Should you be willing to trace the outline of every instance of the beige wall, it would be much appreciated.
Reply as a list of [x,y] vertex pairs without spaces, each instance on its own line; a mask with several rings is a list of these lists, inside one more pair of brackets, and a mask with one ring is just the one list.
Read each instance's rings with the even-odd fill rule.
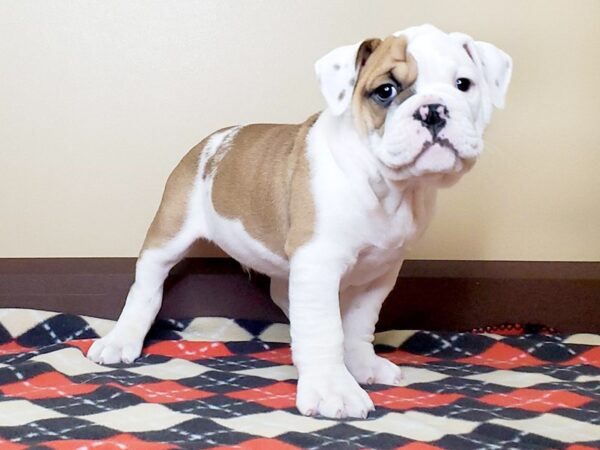
[[370,36],[382,36],[410,25],[431,22],[447,30],[459,30],[496,44],[513,56],[515,71],[505,111],[497,112],[488,134],[487,149],[474,171],[456,187],[440,194],[437,218],[411,257],[438,259],[600,260],[600,1],[511,0],[484,1],[403,1],[293,0],[244,1],[220,0],[178,1],[3,1],[0,7],[0,257],[73,256],[135,256],[159,201],[166,175],[184,153],[210,131],[230,124],[260,121],[300,121],[323,106],[313,75],[312,63],[329,49]]

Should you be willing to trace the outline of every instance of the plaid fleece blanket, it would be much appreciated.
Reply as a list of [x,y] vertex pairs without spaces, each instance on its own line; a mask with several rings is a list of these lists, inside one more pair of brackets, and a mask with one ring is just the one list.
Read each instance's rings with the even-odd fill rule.
[[378,409],[365,420],[333,420],[299,416],[294,406],[297,373],[291,363],[288,325],[214,318],[158,321],[150,333],[142,357],[132,365],[99,366],[83,357],[94,338],[106,334],[114,322],[99,319],[32,310],[0,309],[0,448],[88,449],[176,449],[180,448],[293,449],[356,449],[360,448],[420,450],[451,449],[560,449],[579,450],[600,448],[600,336],[591,334],[502,336],[494,334],[452,333],[421,331],[387,331],[376,336],[380,353],[406,369],[402,386],[373,385],[366,388]]

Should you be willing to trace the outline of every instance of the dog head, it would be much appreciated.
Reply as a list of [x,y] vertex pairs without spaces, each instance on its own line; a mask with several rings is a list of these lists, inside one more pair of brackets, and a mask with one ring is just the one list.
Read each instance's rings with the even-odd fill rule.
[[316,63],[315,67],[330,114],[341,119],[351,118],[353,125],[362,136],[384,176],[394,180],[406,180],[425,177],[435,177],[445,182],[453,181],[470,168],[483,149],[483,132],[491,117],[493,107],[502,108],[512,71],[512,59],[501,50],[488,43],[475,41],[469,36],[459,33],[445,33],[429,24],[398,32],[385,39],[368,39],[357,44],[338,48],[328,53]]

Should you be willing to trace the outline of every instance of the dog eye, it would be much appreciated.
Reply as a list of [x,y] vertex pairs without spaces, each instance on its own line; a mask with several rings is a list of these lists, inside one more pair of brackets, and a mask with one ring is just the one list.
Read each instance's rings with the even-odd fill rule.
[[381,85],[374,90],[371,95],[374,101],[382,106],[387,107],[393,100],[398,94],[398,88],[394,85],[390,83],[385,84]]
[[472,84],[471,80],[467,78],[458,78],[455,83],[457,89],[461,91],[465,92],[469,90]]

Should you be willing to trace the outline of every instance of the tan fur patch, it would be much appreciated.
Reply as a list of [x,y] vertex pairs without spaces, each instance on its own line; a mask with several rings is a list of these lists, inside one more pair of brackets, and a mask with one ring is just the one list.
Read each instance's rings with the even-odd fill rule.
[[306,136],[319,115],[315,115],[300,125],[266,124],[255,124],[242,127],[232,140],[229,149],[218,164],[213,181],[212,198],[214,208],[220,215],[232,219],[239,219],[248,233],[275,253],[283,257],[291,257],[297,248],[309,240],[312,235],[314,227],[314,205],[310,185],[310,170],[306,152]]
[[310,240],[314,232],[315,213],[314,202],[310,182],[311,178],[310,167],[306,150],[306,142],[307,134],[318,118],[318,114],[315,114],[300,126],[294,145],[295,152],[294,163],[291,169],[292,174],[291,179],[289,209],[289,229],[284,250],[289,259],[297,249]]
[[147,232],[142,251],[148,248],[159,247],[163,245],[169,240],[174,237],[181,228],[184,222],[188,199],[192,189],[197,172],[199,157],[208,139],[206,138],[187,153],[171,173],[168,178],[158,210]]
[[[416,62],[410,54],[406,52],[407,41],[404,36],[390,36],[382,41],[368,40],[363,43],[357,56],[357,63],[359,67],[358,79],[353,93],[352,104],[353,114],[358,128],[365,133],[371,130],[381,130],[387,113],[387,109],[376,103],[371,99],[370,94],[378,87],[388,82],[401,83],[403,90],[413,84],[417,76],[417,67]],[[400,93],[395,101],[400,101],[405,97]]]
[[188,202],[197,174],[200,156],[210,138],[215,134],[232,128],[228,127],[217,131],[208,136],[188,152],[182,159],[168,177],[159,208],[148,230],[142,247],[142,251],[148,248],[160,247],[175,236],[182,226],[185,220]]

